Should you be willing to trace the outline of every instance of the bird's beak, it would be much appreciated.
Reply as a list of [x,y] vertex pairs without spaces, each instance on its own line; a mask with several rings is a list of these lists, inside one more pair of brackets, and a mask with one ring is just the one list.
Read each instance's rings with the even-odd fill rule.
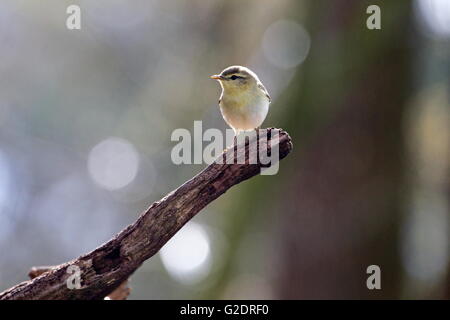
[[213,75],[209,77],[212,79],[219,80],[224,80],[224,77],[220,75]]

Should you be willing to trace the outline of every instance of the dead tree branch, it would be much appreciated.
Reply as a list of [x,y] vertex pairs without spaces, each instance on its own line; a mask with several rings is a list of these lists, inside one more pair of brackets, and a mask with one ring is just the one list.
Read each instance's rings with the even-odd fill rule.
[[[122,284],[126,282],[129,276],[146,260],[153,256],[186,223],[208,204],[224,193],[231,187],[260,173],[262,164],[254,159],[259,159],[257,151],[249,146],[258,145],[266,152],[272,151],[278,142],[269,136],[267,140],[255,138],[245,144],[245,164],[224,164],[214,163],[208,166],[204,170],[159,201],[152,204],[135,222],[124,229],[113,238],[93,251],[73,260],[57,266],[46,268],[40,268],[30,271],[30,275],[33,279],[19,284],[1,293],[0,300],[5,299],[102,299],[110,294]],[[278,143],[279,159],[285,158],[292,149],[292,143],[288,134],[280,129]],[[71,274],[67,273],[67,268],[73,265],[78,266],[81,272],[81,289],[69,289],[66,283]],[[229,153],[234,151],[232,147],[225,153],[221,155],[222,159]],[[278,129],[272,129],[266,130],[273,135]]]

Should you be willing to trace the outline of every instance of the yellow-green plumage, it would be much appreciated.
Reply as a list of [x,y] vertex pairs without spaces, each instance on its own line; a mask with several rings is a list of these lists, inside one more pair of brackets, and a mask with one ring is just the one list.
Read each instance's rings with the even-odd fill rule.
[[271,99],[265,88],[257,76],[252,71],[247,68],[239,66],[233,66],[225,69],[220,75],[211,77],[220,81],[222,91],[219,103],[222,115],[229,126],[236,132],[250,130],[260,127],[267,115]]

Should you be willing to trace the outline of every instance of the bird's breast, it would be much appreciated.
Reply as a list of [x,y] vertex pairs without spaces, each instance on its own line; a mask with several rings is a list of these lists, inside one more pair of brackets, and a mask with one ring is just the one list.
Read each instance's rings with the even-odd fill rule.
[[238,90],[230,92],[227,90],[222,93],[221,102],[221,106],[226,108],[239,109],[247,107],[251,107],[265,104],[269,102],[267,98],[258,91],[250,90],[240,91]]
[[225,91],[222,97],[220,104],[222,114],[227,123],[233,128],[241,130],[249,130],[260,126],[264,120],[268,112],[269,104],[269,100],[264,96],[257,94],[242,94],[229,96]]

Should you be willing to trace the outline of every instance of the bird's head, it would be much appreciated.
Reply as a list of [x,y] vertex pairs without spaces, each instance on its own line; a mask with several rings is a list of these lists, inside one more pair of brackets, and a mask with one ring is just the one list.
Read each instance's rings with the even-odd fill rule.
[[224,89],[228,91],[242,91],[250,89],[257,86],[259,80],[256,74],[249,69],[245,67],[241,66],[230,66],[222,71],[220,74],[211,76],[211,78],[219,81]]

